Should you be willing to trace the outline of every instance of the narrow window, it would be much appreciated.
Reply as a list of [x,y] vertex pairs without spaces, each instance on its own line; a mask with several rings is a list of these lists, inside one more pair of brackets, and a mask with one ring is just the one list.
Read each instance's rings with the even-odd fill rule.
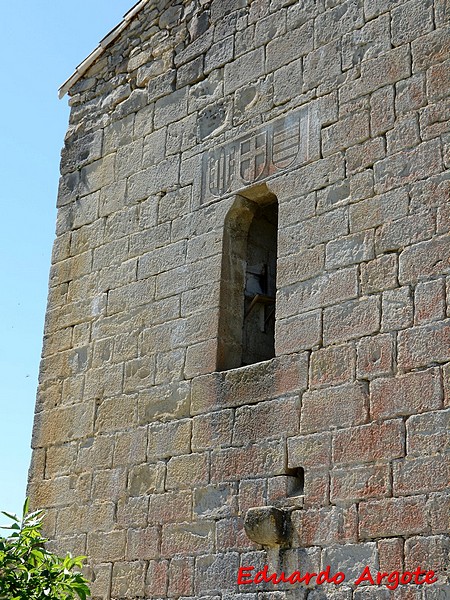
[[225,220],[225,226],[223,248],[218,351],[218,370],[225,370],[274,358],[275,309],[278,206],[276,197],[266,190],[266,194],[259,193],[256,198],[237,197]]

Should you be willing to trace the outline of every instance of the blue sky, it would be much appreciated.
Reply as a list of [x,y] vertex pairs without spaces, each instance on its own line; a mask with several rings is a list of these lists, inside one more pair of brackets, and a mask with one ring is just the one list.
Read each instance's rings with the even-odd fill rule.
[[3,56],[0,62],[0,170],[2,184],[0,188],[0,418],[0,509],[19,513],[25,496],[27,472],[29,466],[31,433],[44,321],[51,250],[55,231],[57,185],[59,176],[59,157],[68,120],[67,97],[58,101],[57,89],[72,73],[76,67],[134,4],[133,0],[80,0],[76,2],[43,0],[39,2],[28,0],[17,3],[0,0],[0,12],[2,19]]

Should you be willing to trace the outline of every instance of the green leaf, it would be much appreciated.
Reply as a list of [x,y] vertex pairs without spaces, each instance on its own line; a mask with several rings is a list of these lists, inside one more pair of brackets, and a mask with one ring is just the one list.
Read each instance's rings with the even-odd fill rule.
[[15,514],[9,513],[5,511],[0,511],[1,513],[2,514],[13,520],[17,522],[20,522],[20,520]]
[[27,515],[29,507],[29,500],[28,496],[25,500],[23,507],[23,510],[22,512],[24,519],[26,515]]

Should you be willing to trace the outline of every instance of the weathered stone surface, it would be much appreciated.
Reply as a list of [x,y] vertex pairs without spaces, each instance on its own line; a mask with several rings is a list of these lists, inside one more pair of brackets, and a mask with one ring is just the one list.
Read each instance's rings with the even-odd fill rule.
[[[33,507],[47,509],[46,532],[54,549],[88,555],[95,599],[326,600],[442,600],[450,594],[444,580],[448,550],[450,362],[450,249],[449,2],[445,0],[215,0],[139,2],[114,40],[103,40],[98,57],[70,89],[71,120],[62,155],[56,230],[28,487]],[[327,566],[346,575],[343,585],[236,583],[240,565],[277,572],[318,573]],[[352,586],[367,564],[373,573],[434,568],[441,578],[436,585]],[[261,516],[290,516],[293,535],[281,536],[276,521],[253,541],[245,534],[244,516],[256,511]]]
[[287,542],[290,536],[288,514],[272,506],[261,508],[254,507],[247,512],[245,518],[244,525],[247,535],[252,541],[269,547],[282,545]]

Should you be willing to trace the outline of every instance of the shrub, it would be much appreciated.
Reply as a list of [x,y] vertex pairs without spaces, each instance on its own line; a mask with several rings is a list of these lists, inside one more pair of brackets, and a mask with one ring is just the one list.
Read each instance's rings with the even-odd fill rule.
[[77,598],[85,600],[90,593],[86,580],[81,573],[72,571],[76,568],[81,568],[84,557],[80,556],[73,558],[68,554],[64,559],[46,550],[44,544],[47,540],[41,536],[43,511],[39,511],[28,514],[28,499],[24,503],[23,513],[21,521],[17,516],[1,511],[14,523],[7,527],[0,527],[11,532],[7,537],[0,537],[0,600],[73,600]]

